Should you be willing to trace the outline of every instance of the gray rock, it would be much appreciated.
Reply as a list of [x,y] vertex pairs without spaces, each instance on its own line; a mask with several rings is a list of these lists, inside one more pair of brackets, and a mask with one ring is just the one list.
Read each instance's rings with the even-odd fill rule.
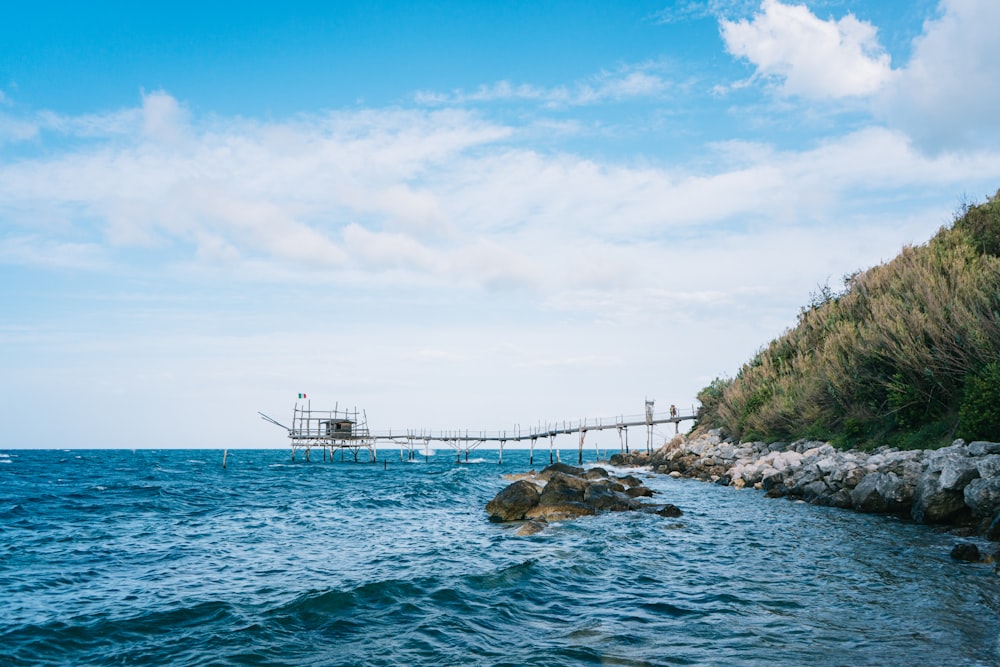
[[969,454],[973,456],[983,456],[991,454],[1000,454],[1000,443],[984,441],[974,441],[968,445]]
[[642,486],[642,481],[634,476],[632,475],[625,475],[627,476],[617,477],[618,481],[627,487]]
[[859,511],[869,513],[901,513],[909,510],[914,491],[914,485],[892,472],[876,472],[867,474],[851,493],[853,507]]
[[490,520],[494,522],[514,521],[524,519],[528,511],[538,505],[540,495],[536,485],[526,480],[519,480],[502,490],[494,499],[487,503],[486,508]]
[[537,506],[528,511],[524,517],[529,520],[549,522],[562,521],[584,516],[596,515],[599,512],[594,508],[587,506],[582,503],[566,503],[559,505]]
[[662,508],[658,509],[655,513],[661,516],[669,518],[673,518],[681,516],[683,514],[681,510],[675,506],[671,504],[665,504]]
[[527,536],[535,534],[544,530],[546,524],[536,521],[527,521],[516,531],[516,535],[521,536]]
[[538,475],[538,479],[542,481],[548,481],[554,474],[558,473],[575,477],[583,477],[585,473],[584,469],[559,462],[550,465],[545,468]]
[[947,522],[965,509],[964,497],[962,492],[947,488],[942,484],[943,472],[926,472],[920,479],[915,488],[912,502],[911,515],[916,522],[930,524]]
[[553,472],[538,499],[538,504],[545,506],[557,506],[569,503],[582,502],[588,485],[586,481],[580,478],[559,472]]
[[982,478],[972,480],[965,488],[963,494],[965,503],[976,517],[994,516],[1000,509],[1000,476],[986,479]]
[[945,462],[941,469],[940,478],[940,485],[942,489],[961,492],[967,484],[974,479],[980,477],[981,475],[975,460],[969,457],[963,456],[950,458]]
[[981,559],[980,553],[978,548],[975,544],[969,543],[958,543],[952,550],[950,554],[953,559],[971,562],[979,562]]
[[611,484],[598,484],[589,484],[585,490],[583,502],[586,505],[602,511],[626,511],[638,509],[640,503],[614,488]]
[[865,469],[857,465],[852,463],[850,467],[846,471],[842,482],[843,488],[852,489],[857,486],[867,473]]
[[884,473],[872,472],[865,476],[852,491],[852,505],[858,512],[875,513],[883,511],[884,507],[884,500],[877,492],[877,484],[879,479]]
[[983,478],[988,478],[1000,476],[1000,455],[992,454],[978,458],[976,465],[979,476]]
[[805,485],[802,489],[801,493],[803,500],[814,504],[827,505],[826,498],[831,494],[831,490],[823,480],[818,480]]
[[841,488],[827,497],[827,501],[825,504],[843,509],[850,509],[852,506],[852,501],[851,490],[845,488]]

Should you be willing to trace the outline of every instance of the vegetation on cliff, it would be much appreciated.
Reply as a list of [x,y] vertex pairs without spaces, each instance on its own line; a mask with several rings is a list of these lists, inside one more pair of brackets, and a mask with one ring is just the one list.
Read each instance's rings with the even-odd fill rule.
[[1000,192],[980,205],[965,204],[951,226],[943,228],[925,245],[905,248],[894,260],[846,277],[840,294],[824,287],[799,314],[797,326],[768,344],[732,378],[719,378],[700,392],[699,425],[723,428],[729,435],[745,440],[774,440],[804,437],[827,439],[840,446],[867,447],[888,444],[904,448],[934,447],[955,438],[1000,440]]

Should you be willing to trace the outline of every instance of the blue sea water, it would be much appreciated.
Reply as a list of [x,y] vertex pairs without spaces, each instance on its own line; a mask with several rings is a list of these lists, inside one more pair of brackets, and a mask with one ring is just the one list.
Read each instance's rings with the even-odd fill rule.
[[501,475],[528,470],[527,452],[506,451],[501,466],[494,451],[475,452],[473,462],[458,464],[450,453],[406,463],[390,452],[378,464],[291,460],[287,450],[230,451],[223,470],[221,450],[58,451],[10,450],[0,453],[0,665],[937,665],[1000,665],[1000,579],[989,565],[954,562],[948,555],[958,537],[906,522],[763,497],[762,493],[658,476],[647,479],[657,502],[672,502],[685,512],[675,520],[644,513],[609,514],[556,524],[531,537],[517,537],[511,527],[488,522],[483,505],[508,483]]

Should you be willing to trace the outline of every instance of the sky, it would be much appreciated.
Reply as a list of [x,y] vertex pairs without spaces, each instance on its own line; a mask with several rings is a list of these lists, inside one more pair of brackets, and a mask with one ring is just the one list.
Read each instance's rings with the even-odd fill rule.
[[258,410],[287,423],[300,392],[318,409],[358,406],[374,429],[526,429],[541,423],[641,414],[646,398],[688,414],[700,389],[719,376],[733,376],[758,350],[795,323],[801,308],[825,285],[840,290],[844,276],[893,258],[903,246],[924,243],[966,203],[982,201],[1000,187],[1000,4],[992,0],[704,0],[608,2],[343,2],[6,3],[0,18],[0,448],[282,447],[287,440]]

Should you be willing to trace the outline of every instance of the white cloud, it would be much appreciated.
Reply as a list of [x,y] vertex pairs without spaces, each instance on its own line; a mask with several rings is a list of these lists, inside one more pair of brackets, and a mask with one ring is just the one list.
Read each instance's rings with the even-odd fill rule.
[[97,270],[109,268],[110,263],[104,248],[94,243],[78,243],[40,238],[36,236],[9,236],[0,239],[0,265],[7,264],[41,267],[58,270]]
[[176,99],[162,90],[142,95],[142,111],[143,133],[147,137],[163,143],[175,143],[180,141],[185,137],[188,118],[188,112],[178,103]]
[[[518,146],[514,128],[484,121],[479,115],[453,111],[361,110],[263,124],[215,118],[204,126],[185,119],[183,142],[164,144],[139,132],[124,143],[119,135],[73,150],[0,165],[0,215],[29,234],[41,234],[39,211],[51,211],[44,230],[54,244],[86,242],[114,256],[129,247],[172,248],[190,261],[234,271],[294,275],[297,268],[308,267],[324,279],[362,284],[375,278],[380,285],[454,284],[491,289],[533,289],[543,298],[597,289],[609,294],[654,285],[663,278],[653,258],[676,237],[699,238],[717,233],[738,234],[790,226],[825,224],[842,214],[859,193],[921,186],[966,189],[966,182],[1000,176],[1000,157],[991,152],[921,156],[902,133],[874,128],[827,140],[809,150],[778,152],[768,145],[731,142],[712,145],[700,170],[593,160],[572,153],[548,154]],[[183,105],[161,98],[153,103],[169,120]],[[636,248],[649,246],[649,263],[635,261]],[[43,261],[39,253],[20,252],[18,262]],[[117,124],[91,117],[87,127]],[[690,294],[707,292],[691,284],[680,291]],[[119,120],[128,110],[110,115]]]
[[4,114],[0,114],[0,147],[5,143],[14,143],[34,139],[39,134],[39,127],[37,123],[11,117]]
[[504,101],[527,101],[537,103],[547,108],[557,108],[593,105],[642,98],[659,98],[666,94],[671,84],[658,73],[660,66],[650,63],[640,65],[624,66],[612,71],[602,71],[592,77],[569,86],[544,87],[527,84],[514,84],[508,81],[502,81],[489,85],[484,85],[471,92],[460,90],[444,93],[429,91],[418,92],[415,96],[416,103],[428,105],[458,105]]
[[903,69],[896,72],[891,85],[877,101],[878,112],[894,125],[904,129],[924,146],[934,150],[981,145],[987,142],[994,146],[1000,138],[1000,86],[1000,40],[996,37],[1000,22],[1000,4],[994,0],[942,0],[940,17],[925,22],[923,33],[914,40],[912,58]]
[[[86,394],[85,413],[114,401],[137,420],[153,419],[150,405],[169,404],[205,428],[175,424],[150,446],[205,445],[235,437],[247,445],[276,446],[281,439],[246,415],[251,408],[281,416],[285,397],[305,389],[327,404],[346,399],[366,407],[380,426],[503,426],[502,419],[569,418],[640,408],[643,394],[682,404],[716,374],[730,372],[789,324],[818,283],[893,256],[904,243],[924,241],[946,219],[959,191],[1000,178],[1000,155],[992,151],[924,155],[901,131],[872,127],[793,150],[735,140],[710,145],[694,165],[612,160],[532,149],[515,127],[454,110],[358,110],[263,122],[188,115],[178,144],[145,135],[141,108],[81,119],[64,117],[65,128],[113,128],[131,116],[132,130],[62,146],[43,133],[41,149],[32,157],[0,158],[0,219],[10,232],[0,242],[0,271],[15,273],[14,265],[138,274],[148,279],[141,303],[101,293],[96,305],[111,318],[62,314],[50,337],[3,330],[11,385],[43,386],[57,404]],[[15,391],[1,397],[12,406],[32,409]],[[212,431],[219,421],[237,425],[237,433]],[[130,264],[134,246],[142,246],[142,266]],[[171,300],[175,282],[184,285],[181,304]]]
[[891,73],[890,58],[879,43],[875,27],[849,14],[838,20],[821,20],[804,5],[787,5],[775,0],[764,0],[752,20],[720,21],[721,32],[727,49],[732,55],[747,59],[755,68],[755,76],[781,81],[780,89],[783,94],[823,99],[871,95],[885,85]]
[[758,6],[757,0],[676,0],[667,7],[655,13],[653,17],[656,22],[664,24],[669,24],[699,19],[716,18],[732,14],[745,14],[749,13]]

